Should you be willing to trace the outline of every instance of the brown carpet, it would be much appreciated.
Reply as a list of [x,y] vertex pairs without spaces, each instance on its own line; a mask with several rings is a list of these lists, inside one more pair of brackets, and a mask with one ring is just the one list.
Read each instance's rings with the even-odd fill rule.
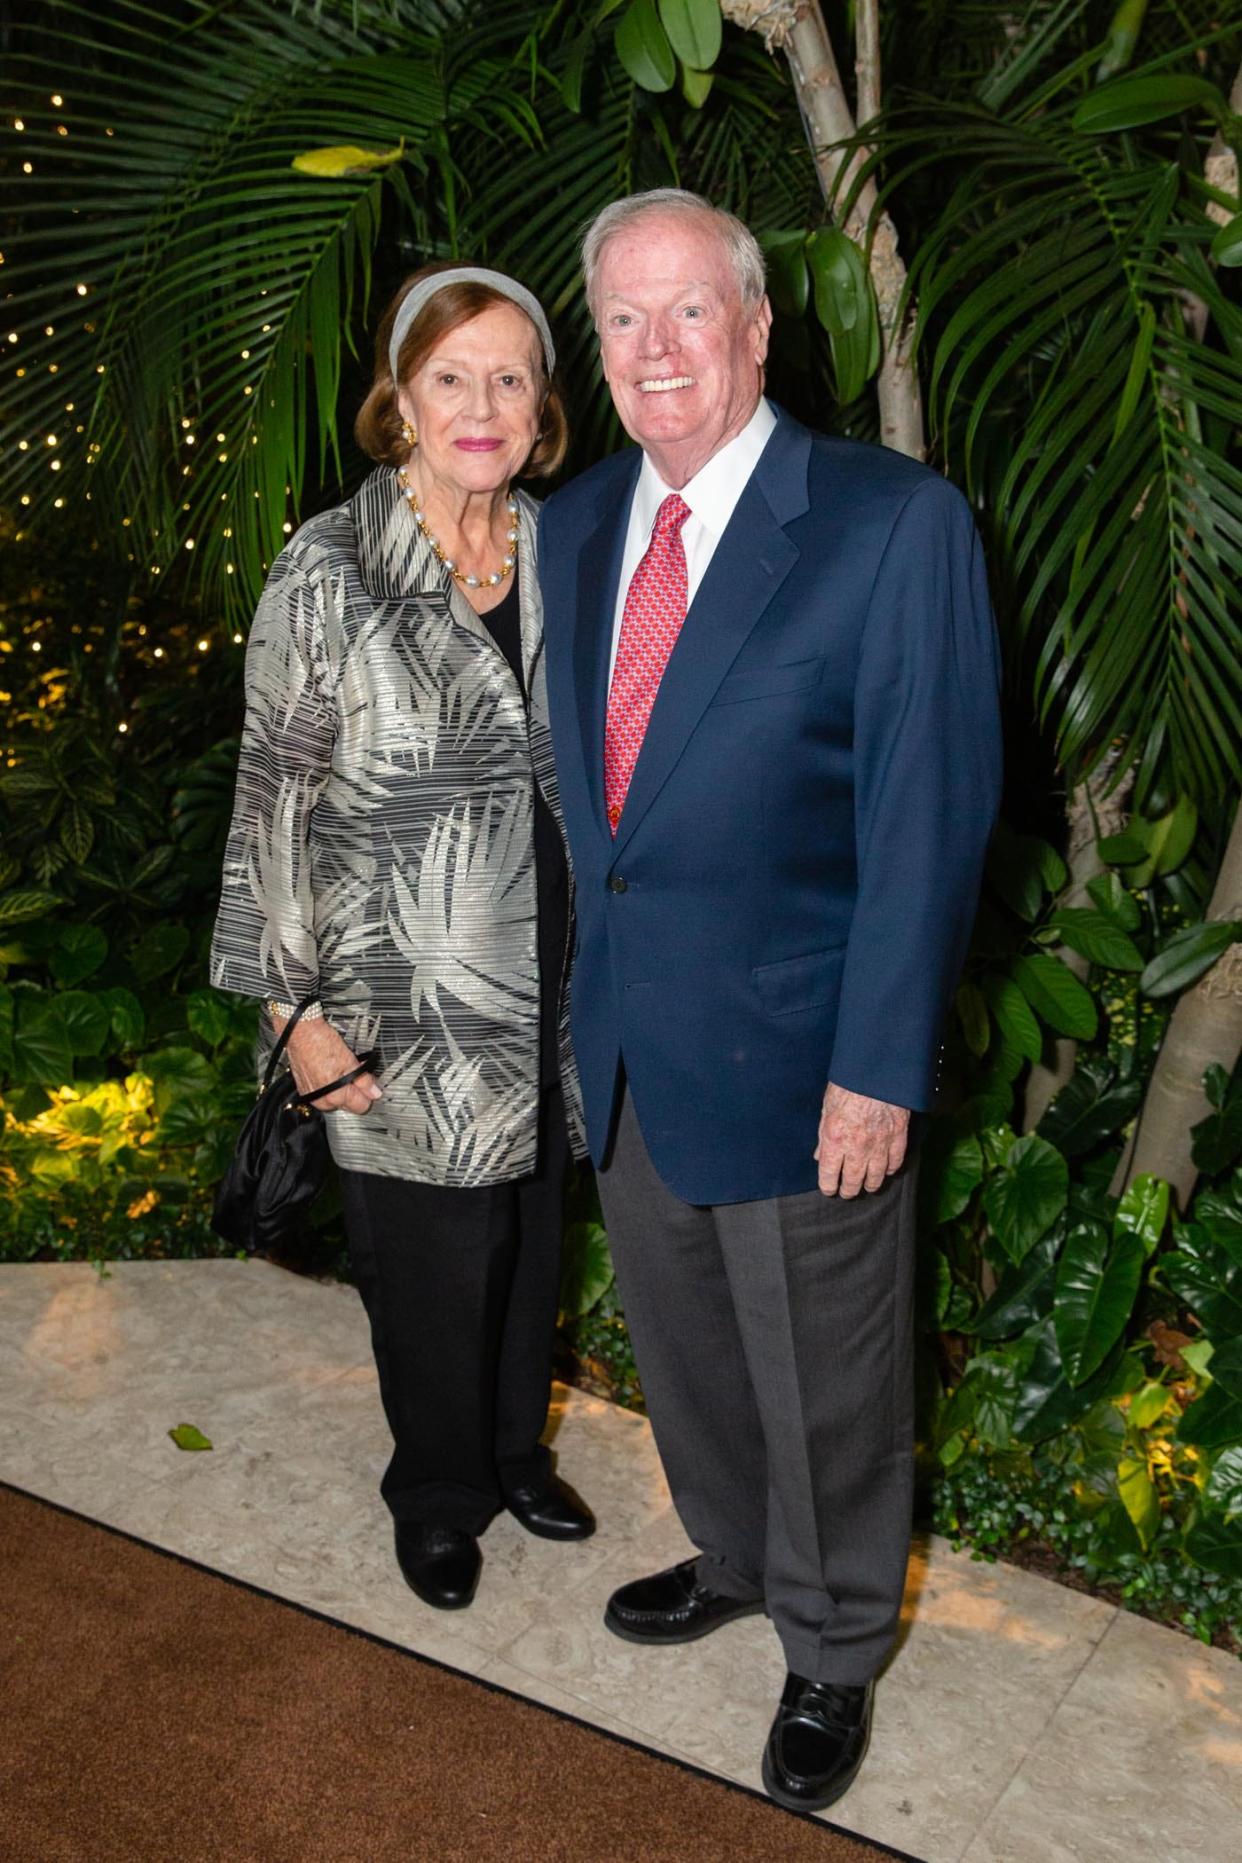
[[372,1863],[490,1859],[568,1863],[617,1859],[745,1859],[760,1863],[865,1863],[894,1853],[774,1806],[771,1802],[127,1537],[0,1485],[0,1855],[31,1863],[249,1863]]

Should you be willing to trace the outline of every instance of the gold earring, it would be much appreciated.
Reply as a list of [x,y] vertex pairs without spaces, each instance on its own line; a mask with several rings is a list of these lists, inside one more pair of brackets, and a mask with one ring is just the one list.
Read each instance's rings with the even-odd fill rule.
[[403,438],[407,445],[412,448],[418,444],[418,437],[416,429],[408,420],[403,420],[401,430]]

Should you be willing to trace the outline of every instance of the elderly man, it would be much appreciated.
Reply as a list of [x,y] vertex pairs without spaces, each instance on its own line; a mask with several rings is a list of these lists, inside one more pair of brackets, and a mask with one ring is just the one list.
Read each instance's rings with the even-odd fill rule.
[[978,540],[965,501],[933,471],[882,448],[815,435],[762,396],[771,317],[759,249],[744,225],[691,194],[662,189],[610,205],[585,237],[584,274],[611,396],[635,447],[604,461],[548,501],[540,521],[550,704],[564,816],[576,868],[579,927],[572,1024],[603,1208],[649,1411],[674,1499],[698,1558],[618,1589],[605,1616],[616,1635],[654,1646],[695,1639],[744,1614],[767,1611],[790,1670],[762,1762],[770,1795],[800,1810],[832,1804],[854,1779],[869,1737],[872,1689],[898,1620],[907,1557],[912,1479],[911,1301],[914,1231],[909,1121],[934,1098],[942,1023],[969,933],[1000,777],[995,636]]

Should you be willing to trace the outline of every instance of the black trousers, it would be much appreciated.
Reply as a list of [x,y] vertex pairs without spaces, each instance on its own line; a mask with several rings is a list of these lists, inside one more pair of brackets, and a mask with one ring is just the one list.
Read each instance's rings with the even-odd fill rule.
[[678,1515],[700,1554],[699,1577],[719,1593],[764,1600],[792,1671],[813,1680],[864,1683],[882,1667],[897,1626],[909,1546],[913,1471],[912,1350],[915,1162],[913,1155],[881,1191],[849,1200],[808,1193],[720,1206],[686,1205],[667,1188],[652,1165],[627,1088],[622,1099],[612,1157],[597,1179],[619,1287],[653,1428]]
[[547,1476],[551,1457],[539,1441],[547,1418],[561,1254],[563,1191],[569,1151],[560,1087],[543,1090],[538,1166],[533,1176],[510,1183],[476,1188],[446,1188],[351,1171],[340,1172],[345,1225],[357,1282],[368,1314],[381,1394],[395,1446],[380,1491],[397,1521],[433,1523],[480,1534],[514,1489]]

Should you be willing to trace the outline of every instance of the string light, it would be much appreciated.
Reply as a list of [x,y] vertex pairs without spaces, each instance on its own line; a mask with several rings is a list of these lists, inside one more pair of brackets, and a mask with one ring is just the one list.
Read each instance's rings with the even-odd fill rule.
[[13,124],[14,129],[19,132],[24,131],[25,127],[24,121],[20,118],[15,118]]
[[54,108],[59,108],[63,107],[64,99],[59,93],[51,95],[50,102]]
[[206,639],[200,639],[197,644],[198,651],[205,652],[209,650],[209,641]]
[[118,723],[117,729],[119,734],[126,734],[128,731],[128,725],[124,720]]

